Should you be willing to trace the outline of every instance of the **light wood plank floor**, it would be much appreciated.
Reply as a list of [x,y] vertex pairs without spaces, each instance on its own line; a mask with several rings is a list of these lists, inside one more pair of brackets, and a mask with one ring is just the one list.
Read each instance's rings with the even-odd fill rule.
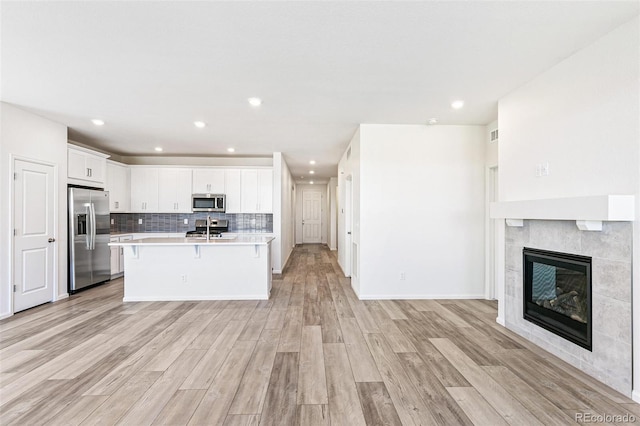
[[122,303],[123,283],[121,279],[78,294],[66,300],[37,307],[0,322],[0,424],[39,425],[145,425],[150,424],[191,425],[471,425],[573,425],[576,413],[640,416],[640,406],[496,324],[496,306],[493,302],[474,300],[359,301],[351,289],[349,279],[342,278],[334,255],[322,245],[297,246],[285,273],[277,278],[269,301],[156,302]]

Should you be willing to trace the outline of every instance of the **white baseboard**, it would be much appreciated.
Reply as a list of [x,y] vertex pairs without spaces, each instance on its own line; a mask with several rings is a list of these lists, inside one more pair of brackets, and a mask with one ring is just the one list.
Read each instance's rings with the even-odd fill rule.
[[640,390],[633,390],[632,392],[631,399],[636,402],[639,403],[640,403]]
[[0,320],[8,318],[14,315],[13,313],[5,313],[0,315]]
[[272,269],[272,274],[282,274],[282,270],[280,270]]
[[434,300],[443,299],[484,299],[484,293],[480,293],[478,294],[462,294],[442,295],[424,294],[420,295],[404,294],[398,294],[368,295],[360,295],[359,298],[361,300],[383,300],[388,299],[392,300],[415,299],[436,299]]
[[497,317],[496,319],[496,323],[500,324],[501,326],[506,327],[506,325],[504,317]]
[[68,298],[69,298],[69,293],[66,293],[59,295],[52,301],[57,301],[62,300]]

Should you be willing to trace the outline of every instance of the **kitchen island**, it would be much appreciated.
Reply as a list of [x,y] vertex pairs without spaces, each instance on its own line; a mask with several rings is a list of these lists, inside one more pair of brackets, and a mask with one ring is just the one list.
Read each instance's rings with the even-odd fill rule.
[[269,298],[271,287],[271,242],[273,237],[240,235],[232,237],[214,238],[208,241],[204,238],[147,238],[109,243],[124,248],[124,301],[241,300],[265,300]]

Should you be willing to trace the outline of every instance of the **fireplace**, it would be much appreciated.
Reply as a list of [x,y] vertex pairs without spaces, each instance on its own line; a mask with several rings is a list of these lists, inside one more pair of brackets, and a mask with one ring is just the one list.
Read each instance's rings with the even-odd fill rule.
[[523,301],[524,306],[523,313],[524,319],[548,330],[590,351],[592,350],[591,279],[591,257],[528,248],[524,246],[523,251],[524,270],[523,279],[524,296]]

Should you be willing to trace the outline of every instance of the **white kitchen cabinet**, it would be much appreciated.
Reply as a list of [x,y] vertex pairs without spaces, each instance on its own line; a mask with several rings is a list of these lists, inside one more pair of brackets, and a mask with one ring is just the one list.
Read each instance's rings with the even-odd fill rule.
[[[119,274],[120,257],[120,253],[121,247],[117,246],[110,246],[110,262],[111,278]],[[110,240],[111,243],[115,242],[119,242],[119,237],[111,237]]]
[[67,175],[69,183],[98,187],[104,187],[106,171],[106,160],[109,155],[72,145],[68,145],[68,154]]
[[159,169],[147,167],[132,167],[130,171],[131,185],[131,212],[142,213],[153,213],[158,212],[159,182]]
[[[124,273],[124,248],[120,246],[110,247],[111,259],[111,277],[112,279],[121,275]],[[117,236],[110,237],[110,242],[117,242],[128,241],[133,239],[133,235],[123,235]]]
[[273,169],[258,169],[258,213],[272,213],[273,209]]
[[130,192],[130,168],[122,164],[108,161],[106,167],[106,175],[105,190],[109,191],[110,212],[128,212],[130,209],[130,203],[131,199]]
[[273,173],[272,169],[242,169],[241,188],[242,192],[241,203],[241,209],[242,213],[271,213],[273,204],[272,198],[273,186]]
[[197,168],[193,170],[193,183],[192,192],[195,194],[224,194],[226,190],[225,187],[225,169],[219,168]]
[[191,213],[192,177],[192,170],[184,168],[158,168],[158,208],[157,212],[164,213]]
[[257,213],[258,209],[258,173],[256,169],[243,169],[241,172],[241,213]]
[[241,181],[242,173],[241,169],[225,169],[225,189],[224,193],[226,194],[226,213],[242,213],[241,205],[242,191]]

